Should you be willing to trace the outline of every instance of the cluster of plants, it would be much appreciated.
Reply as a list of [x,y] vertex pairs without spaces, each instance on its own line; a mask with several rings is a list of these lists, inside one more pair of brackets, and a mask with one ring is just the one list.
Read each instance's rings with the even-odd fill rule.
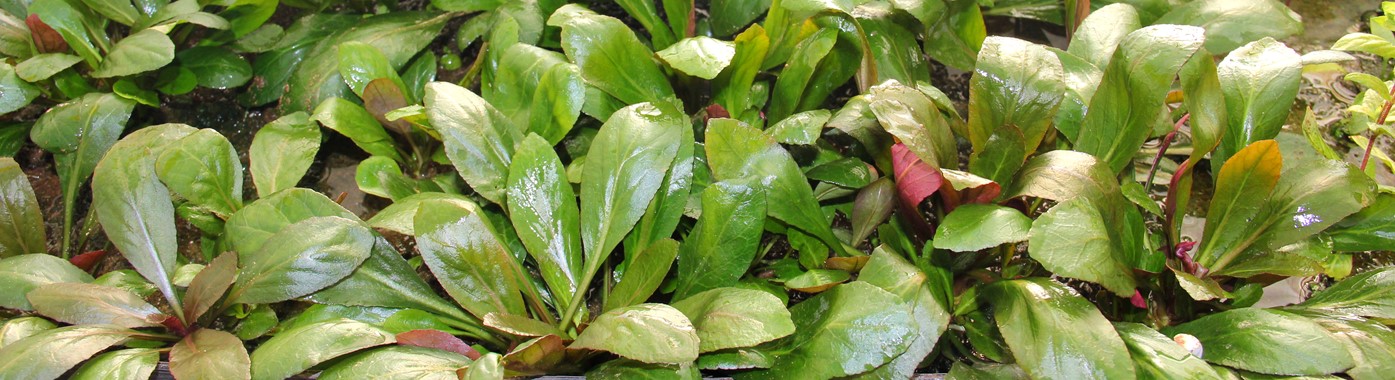
[[[1395,269],[1367,264],[1373,252],[1395,249],[1395,189],[1376,183],[1375,142],[1390,135],[1391,73],[1346,75],[1365,87],[1338,133],[1364,145],[1359,164],[1343,161],[1311,114],[1291,114],[1305,71],[1340,70],[1352,50],[1395,60],[1395,19],[1380,15],[1330,49],[1302,55],[1278,41],[1302,31],[1301,19],[1277,0],[995,0],[624,0],[578,4],[555,0],[295,1],[0,0],[0,157],[40,151],[0,165],[0,379],[148,378],[163,361],[174,378],[394,378],[481,379],[558,374],[606,378],[907,378],[918,372],[947,372],[950,378],[1109,378],[1266,379],[1292,376],[1379,379],[1395,369]],[[148,122],[150,110],[195,94],[213,94],[277,117],[240,148],[216,129]],[[363,216],[307,184],[335,142],[353,143],[358,189],[388,204]],[[1062,26],[1070,35],[1065,48],[987,33],[989,23],[1005,16]],[[1269,283],[1307,277],[1321,289],[1300,304],[1255,308]],[[24,171],[52,170],[59,180],[61,212],[45,212]],[[971,72],[965,102],[935,86],[937,64]]]

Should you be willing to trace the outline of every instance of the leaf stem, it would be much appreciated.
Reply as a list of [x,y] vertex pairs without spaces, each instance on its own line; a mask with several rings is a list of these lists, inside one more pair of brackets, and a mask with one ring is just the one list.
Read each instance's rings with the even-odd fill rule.
[[1173,141],[1181,126],[1185,124],[1189,119],[1192,114],[1188,113],[1183,115],[1174,125],[1171,132],[1165,135],[1162,140],[1158,151],[1153,160],[1144,186],[1150,186],[1153,182],[1161,160]]
[[[1373,148],[1375,145],[1376,136],[1374,128],[1368,132],[1367,146],[1361,162],[1360,169],[1364,172],[1367,166],[1372,153]],[[1392,106],[1395,102],[1392,102],[1392,99],[1387,99],[1383,106],[1376,123],[1379,126],[1384,126],[1391,111]],[[1395,93],[1395,85],[1392,85],[1391,91]]]

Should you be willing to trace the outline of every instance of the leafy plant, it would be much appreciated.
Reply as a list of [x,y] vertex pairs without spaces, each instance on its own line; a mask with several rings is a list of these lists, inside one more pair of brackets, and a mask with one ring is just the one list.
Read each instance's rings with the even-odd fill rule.
[[[1300,126],[1309,144],[1285,127],[1304,72],[1355,58],[1329,50],[1301,55],[1278,40],[1301,30],[1298,17],[1279,2],[807,1],[625,1],[589,4],[439,0],[413,5],[292,1],[169,4],[41,0],[28,4],[0,4],[0,91],[4,112],[39,107],[24,131],[55,163],[57,194],[31,191],[25,158],[0,162],[0,359],[0,378],[148,378],[163,360],[176,378],[284,378],[316,372],[321,378],[480,378],[576,373],[598,378],[697,378],[704,374],[751,378],[906,378],[923,371],[947,372],[950,378],[1246,378],[1281,376],[1380,378],[1395,361],[1391,269],[1360,266],[1370,251],[1389,250],[1395,201],[1369,170],[1337,159],[1310,117]],[[246,144],[217,131],[176,123],[151,125],[138,106],[209,89],[231,89],[224,97],[275,115]],[[359,210],[308,187],[331,154],[353,158],[357,188],[388,205]],[[1070,41],[1053,47],[1013,37],[987,36],[985,18],[1003,14],[1066,25]],[[1387,131],[1388,83],[1372,75],[1347,77],[1370,88],[1351,108],[1362,131]],[[1294,305],[1255,308],[1267,285],[1311,277],[1331,286]],[[969,71],[966,104],[931,84],[931,60]],[[1333,48],[1384,54],[1389,20],[1377,16],[1368,35],[1347,36]],[[63,223],[44,224],[47,199],[63,204]],[[289,24],[268,23],[291,5]],[[89,217],[76,216],[91,193]]]

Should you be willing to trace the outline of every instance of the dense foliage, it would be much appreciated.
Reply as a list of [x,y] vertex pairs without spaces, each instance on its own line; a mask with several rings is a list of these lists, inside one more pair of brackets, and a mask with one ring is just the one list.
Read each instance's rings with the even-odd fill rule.
[[[0,379],[148,378],[162,360],[178,379],[383,378],[479,379],[579,373],[596,378],[907,378],[918,371],[948,372],[950,378],[1259,378],[1338,375],[1377,380],[1395,368],[1395,269],[1366,264],[1370,252],[1395,249],[1395,189],[1377,184],[1378,138],[1390,136],[1391,72],[1347,74],[1363,87],[1340,131],[1323,131],[1311,115],[1291,115],[1304,71],[1342,70],[1356,52],[1395,60],[1395,19],[1380,14],[1330,49],[1301,55],[1280,41],[1303,30],[1300,18],[1277,0],[765,0],[624,0],[575,5],[559,0],[324,1],[320,0],[0,0],[0,157],[0,173]],[[192,98],[222,100],[274,116],[248,143],[152,114]],[[352,210],[310,186],[331,148],[358,156],[353,181],[386,207]],[[988,22],[1006,16],[1068,31],[1060,46],[987,34]],[[1328,286],[1295,305],[1256,307],[1269,284],[1297,279]],[[936,87],[942,66],[970,72],[965,99]],[[44,210],[30,180],[56,176],[60,213]],[[1359,163],[1347,163],[1326,141],[1341,134],[1362,145]]]

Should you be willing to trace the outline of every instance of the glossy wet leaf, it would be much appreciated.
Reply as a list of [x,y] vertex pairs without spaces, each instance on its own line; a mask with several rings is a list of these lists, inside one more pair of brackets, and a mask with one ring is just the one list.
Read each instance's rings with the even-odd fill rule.
[[892,293],[910,306],[911,318],[910,322],[915,329],[911,340],[905,352],[886,364],[862,375],[863,378],[882,379],[900,378],[912,375],[932,351],[949,324],[950,316],[944,302],[939,300],[937,293],[932,287],[938,286],[926,274],[911,263],[897,254],[880,246],[873,252],[872,257],[859,275],[859,279]]
[[1098,283],[1121,296],[1133,295],[1136,284],[1131,267],[1123,249],[1111,236],[1110,230],[1118,228],[1108,223],[1095,203],[1082,198],[1076,198],[1057,204],[1033,222],[1029,244],[1029,254],[1046,268],[1059,275]]
[[1275,0],[1236,0],[1216,2],[1195,2],[1177,6],[1157,20],[1154,24],[1171,24],[1200,26],[1206,30],[1206,49],[1215,52],[1229,52],[1249,42],[1263,38],[1281,39],[1303,32],[1302,18],[1295,12],[1287,8],[1286,4]]
[[[760,70],[770,48],[771,38],[759,24],[754,24],[736,37],[733,42],[736,49],[731,65],[713,80],[713,100],[735,115],[743,116],[758,99],[752,99],[751,92],[755,77]],[[713,22],[716,23],[716,13],[719,2],[712,4]],[[762,3],[759,1],[728,1],[728,3]]]
[[147,348],[133,348],[114,351],[98,355],[85,363],[74,372],[69,379],[79,380],[94,379],[148,379],[155,370],[160,357],[158,350]]
[[1245,45],[1228,55],[1217,65],[1217,73],[1224,96],[1228,121],[1212,159],[1216,162],[1224,162],[1243,148],[1254,142],[1275,137],[1283,126],[1297,94],[1302,68],[1299,55],[1281,43],[1268,38]]
[[759,183],[769,199],[778,199],[782,201],[768,203],[767,215],[785,222],[816,237],[826,245],[841,247],[841,243],[831,232],[828,221],[822,213],[805,178],[788,152],[760,131],[730,120],[714,121],[708,127],[706,143],[706,155],[715,180],[744,180]]
[[762,192],[745,183],[722,181],[710,185],[702,192],[702,204],[703,214],[698,219],[697,224],[684,241],[679,254],[674,300],[681,300],[703,291],[734,285],[749,268],[756,255],[765,220],[767,200]]
[[6,345],[0,349],[0,379],[56,379],[76,365],[88,359],[93,355],[128,340],[136,331],[109,325],[76,325],[42,331],[27,338]]
[[32,188],[20,166],[13,158],[0,157],[0,258],[9,257],[26,254],[46,252],[45,229],[40,208]]
[[625,273],[607,296],[603,311],[642,303],[648,300],[659,287],[667,276],[679,252],[679,243],[671,239],[662,239],[630,257]]
[[396,334],[397,344],[403,346],[411,346],[427,348],[449,352],[468,357],[478,357],[479,353],[462,340],[446,332],[437,330],[425,329],[419,329],[398,333]]
[[159,155],[155,163],[155,172],[162,182],[175,194],[198,206],[206,208],[225,218],[230,216],[243,205],[242,187],[244,180],[243,168],[237,153],[231,143],[219,133],[211,129],[202,129],[176,141]]
[[336,283],[349,275],[367,258],[374,243],[372,232],[359,222],[335,216],[309,218],[289,225],[268,239],[277,243],[265,245],[259,250],[252,252],[239,252],[242,267],[229,296],[230,302],[247,303],[270,303],[305,296]]
[[348,41],[337,46],[338,68],[340,74],[353,92],[361,97],[365,97],[365,87],[371,82],[377,79],[386,78],[402,90],[406,91],[406,86],[394,67],[378,48],[358,41]]
[[1033,222],[1020,212],[1011,208],[994,205],[969,204],[958,207],[948,214],[940,224],[935,235],[934,246],[939,249],[946,249],[959,252],[977,251],[1007,243],[1026,241]]
[[[929,28],[924,41],[924,49],[930,57],[950,67],[966,71],[970,70],[974,67],[976,54],[979,50],[986,36],[987,31],[982,12],[977,1],[969,0],[949,0],[944,2],[944,12],[915,12],[916,17]],[[924,9],[934,9],[933,5]]]
[[130,328],[159,326],[164,317],[158,309],[146,302],[140,297],[124,290],[100,285],[81,283],[54,283],[35,288],[26,295],[36,312],[59,321],[71,324],[96,324],[113,325]]
[[731,348],[750,347],[795,333],[795,328],[788,311],[781,300],[764,291],[736,288],[718,288],[699,293],[674,303],[673,307],[679,310],[692,321],[700,340],[699,351],[704,353]]
[[425,191],[438,190],[431,182],[420,182],[407,176],[396,162],[389,158],[381,156],[373,156],[359,162],[355,172],[355,180],[359,189],[365,193],[392,200],[399,199]]
[[9,113],[24,107],[40,95],[40,89],[32,84],[24,81],[15,75],[14,68],[6,63],[0,66],[0,89],[4,89],[4,93],[0,93],[0,112]]
[[393,343],[395,339],[393,335],[369,324],[346,319],[337,319],[302,326],[279,333],[266,341],[251,354],[251,377],[255,379],[283,379],[300,373],[318,364],[343,355],[366,348]]
[[572,5],[558,11],[548,22],[549,26],[561,27],[561,45],[566,54],[580,69],[582,78],[589,84],[620,100],[624,104],[664,101],[676,94],[656,63],[650,57],[654,54],[638,38],[632,29],[615,18],[599,15]]
[[694,363],[671,364],[648,364],[636,361],[623,359],[617,359],[600,364],[586,373],[586,379],[609,379],[613,380],[646,379],[697,380],[703,377]]
[[[397,161],[402,160],[394,141],[384,128],[366,109],[343,98],[330,98],[319,104],[311,117],[322,125],[337,132],[353,141],[359,148],[372,155],[377,155],[387,157]],[[440,128],[440,124],[435,125]]]
[[459,379],[457,371],[471,365],[471,360],[458,354],[429,348],[406,346],[389,346],[365,352],[348,357],[322,372],[319,379],[395,379],[450,380]]
[[486,198],[497,203],[503,203],[509,168],[516,144],[523,139],[522,127],[513,124],[503,115],[482,98],[465,88],[442,82],[427,84],[424,102],[432,125],[441,135],[447,155],[465,181],[476,191]]
[[916,37],[920,31],[918,26],[909,19],[893,11],[891,6],[872,3],[859,7],[853,15],[863,29],[875,67],[878,81],[893,79],[903,83],[930,82],[931,76],[928,62]]
[[947,121],[940,113],[933,100],[917,89],[894,82],[888,82],[871,88],[872,100],[869,108],[886,131],[897,138],[920,158],[933,167],[954,167],[958,159],[953,133]]
[[463,380],[499,380],[504,379],[505,369],[501,361],[503,357],[496,353],[488,353],[483,356],[470,365],[466,370],[459,374],[459,378]]
[[1214,59],[1208,51],[1202,50],[1183,66],[1179,74],[1184,95],[1183,102],[1189,113],[1193,150],[1191,157],[1191,162],[1198,162],[1208,153],[1219,145],[1229,122],[1224,93],[1221,87]]
[[1114,56],[1115,51],[1120,43],[1129,33],[1142,27],[1137,9],[1125,3],[1108,4],[1091,12],[1075,30],[1067,51],[1071,54],[1082,59],[1096,67],[1106,67]]
[[132,113],[135,103],[115,95],[93,93],[53,107],[40,117],[30,132],[30,138],[36,145],[53,154],[56,167],[63,190],[65,213],[65,225],[70,220],[79,190],[92,174],[100,159],[116,142]]
[[[1023,137],[1020,147],[1004,146],[997,148],[1033,152],[1050,129],[1052,118],[1061,102],[1060,94],[1064,91],[1062,66],[1058,58],[1040,45],[1014,38],[990,37],[985,40],[978,56],[974,74],[969,83],[970,91],[968,122],[968,136],[976,154],[983,154],[988,146],[990,138],[1008,126],[1016,128]],[[1010,166],[1021,166],[1021,160],[1002,163]],[[987,176],[991,179],[1006,178],[1010,175],[1002,177]],[[1024,160],[1027,154],[1023,153],[1019,156]]]
[[1219,377],[1206,362],[1197,357],[1170,338],[1144,325],[1136,323],[1116,323],[1114,327],[1127,346],[1135,364],[1139,377],[1149,379],[1215,379]]
[[1386,267],[1351,276],[1315,294],[1298,307],[1324,310],[1332,312],[1382,319],[1395,319],[1395,290],[1395,268]]
[[792,54],[789,61],[781,71],[772,90],[772,96],[767,113],[769,118],[776,120],[781,120],[790,115],[800,111],[799,106],[807,91],[819,65],[834,49],[838,39],[838,33],[836,29],[830,28],[820,28],[808,37],[799,42]]
[[313,190],[302,188],[290,188],[252,202],[228,219],[225,228],[234,250],[240,253],[254,253],[262,249],[272,236],[291,225],[313,217],[334,216],[355,220],[355,215],[324,195]]
[[[572,187],[567,181],[562,163],[551,145],[539,136],[531,134],[519,144],[508,174],[507,200],[510,219],[520,239],[539,266],[544,281],[553,294],[568,295],[575,292],[583,264],[583,257],[579,232],[579,214],[577,202]],[[564,310],[569,302],[566,297],[558,297],[559,307]]]
[[1016,379],[1028,379],[1026,373],[1019,367],[1013,364],[979,363],[971,366],[962,362],[956,362],[952,367],[947,377],[948,379],[967,380],[993,380]]
[[[337,46],[345,42],[360,42],[378,48],[395,70],[404,66],[436,37],[454,14],[443,14],[427,11],[396,11],[361,19],[335,20],[318,19],[324,29],[316,31],[314,26],[308,27],[308,39],[323,38],[316,42],[310,41],[310,45],[303,54],[303,59],[292,69],[283,98],[282,106],[286,112],[307,111],[324,100],[334,97],[347,97],[353,93],[344,82],[339,72]],[[283,40],[293,42],[299,39],[289,36],[298,33],[293,25]],[[313,34],[328,32],[329,37],[320,37]]]
[[1168,25],[1155,25],[1130,32],[1119,45],[1109,65],[1103,71],[1103,78],[1090,101],[1089,106],[1075,141],[1077,150],[1092,154],[1100,158],[1115,172],[1122,171],[1132,159],[1137,149],[1151,135],[1155,121],[1177,72],[1190,57],[1200,49],[1203,41],[1203,30],[1195,27]]
[[426,192],[412,195],[398,200],[381,210],[367,221],[375,228],[391,231],[410,236],[416,236],[414,219],[419,209],[423,207],[431,207],[441,204],[448,204],[457,207],[471,207],[474,203],[467,197],[463,195],[434,192]]
[[320,147],[321,133],[304,112],[289,114],[269,123],[258,130],[251,143],[249,150],[249,170],[259,197],[265,198],[280,190],[295,187],[311,166]]
[[1168,335],[1183,333],[1192,335],[1199,339],[1205,349],[1204,359],[1209,362],[1249,371],[1271,374],[1294,375],[1323,375],[1347,370],[1354,365],[1353,359],[1336,339],[1315,322],[1294,314],[1277,310],[1242,308],[1209,315],[1165,330]]
[[568,348],[580,348],[611,352],[622,357],[648,363],[680,363],[691,362],[697,358],[699,351],[699,338],[692,323],[683,313],[671,306],[660,304],[640,304],[611,310],[599,315],[576,339]]
[[1365,175],[1354,165],[1334,160],[1318,159],[1285,169],[1270,201],[1262,214],[1267,227],[1256,243],[1257,247],[1274,249],[1300,241],[1320,232],[1349,216],[1365,208],[1375,200],[1376,185],[1370,177]]
[[196,47],[180,51],[178,55],[181,67],[190,71],[194,76],[199,86],[216,89],[225,89],[239,87],[248,82],[253,77],[253,68],[247,61],[240,56],[222,47]]
[[796,114],[779,121],[766,130],[766,134],[783,144],[814,145],[820,136],[824,126],[833,114],[827,110],[814,110]]
[[4,347],[41,332],[56,328],[55,324],[41,317],[33,316],[29,316],[10,319],[0,325],[0,348]]
[[1034,377],[1086,379],[1087,378],[1132,378],[1135,374],[1134,367],[1124,343],[1098,309],[1072,289],[1044,277],[996,282],[984,288],[981,296],[986,297],[996,308],[994,316],[1004,339],[1018,363],[1026,373]]
[[170,38],[164,33],[154,29],[146,29],[132,34],[114,44],[103,60],[90,75],[96,78],[105,78],[137,74],[158,69],[172,62],[175,57],[174,51],[175,47]]
[[784,378],[795,375],[807,378],[829,378],[852,375],[868,371],[889,362],[906,350],[912,339],[911,309],[895,295],[865,282],[858,281],[838,286],[789,308],[796,328],[795,333],[767,351],[773,358],[774,366],[767,370],[754,371],[743,374],[755,378]]
[[[88,16],[78,9],[75,4],[62,0],[37,0],[28,5],[32,25],[33,21],[38,21],[48,27],[47,31],[40,34],[36,33],[35,45],[39,48],[39,52],[52,52],[65,50],[64,43],[92,67],[97,67],[103,60],[88,33],[85,25],[88,21]],[[53,41],[54,37],[60,37],[60,41]],[[31,26],[31,31],[37,29]],[[171,45],[171,59],[173,54]]]
[[731,63],[736,51],[734,43],[703,36],[697,36],[684,39],[656,53],[657,57],[679,72],[705,79],[713,79]]
[[859,244],[870,236],[873,231],[887,221],[895,207],[896,195],[896,184],[887,177],[883,177],[874,181],[859,191],[854,201],[851,219],[853,234],[850,243]]
[[169,144],[195,132],[194,128],[180,124],[165,124],[143,128],[127,136],[112,146],[96,167],[93,183],[93,203],[106,236],[139,273],[158,288],[178,314],[181,307],[170,280],[173,272],[177,253],[176,228],[169,190],[155,177],[155,159]]
[[577,121],[585,99],[585,88],[578,66],[567,62],[564,54],[525,44],[514,44],[502,52],[492,86],[481,89],[485,99],[516,125],[538,134],[552,144],[559,143]]
[[664,103],[656,104],[645,103],[626,107],[613,114],[601,128],[586,156],[586,164],[583,168],[580,195],[581,234],[586,257],[587,271],[592,273],[642,217],[652,200],[661,189],[665,176],[677,154],[682,135],[681,129],[689,125],[680,110]]
[[696,156],[697,145],[695,141],[696,137],[691,128],[681,128],[678,149],[658,191],[631,232],[622,242],[623,249],[627,251],[637,251],[660,240],[672,237],[687,209],[693,185],[695,167],[702,163]]
[[1216,188],[1208,211],[1204,237],[1197,255],[1200,264],[1209,265],[1229,252],[1245,249],[1246,240],[1258,226],[1254,223],[1279,180],[1283,164],[1283,159],[1276,141],[1264,140],[1250,145],[1225,162],[1217,175]]
[[212,261],[198,273],[188,285],[185,295],[186,300],[184,314],[190,321],[196,321],[219,301],[236,279],[238,272],[238,255],[234,252],[224,252]]
[[1388,231],[1395,231],[1395,196],[1388,194],[1382,194],[1377,196],[1370,206],[1336,223],[1328,232],[1333,239],[1337,251],[1359,251],[1378,250],[1386,247],[1395,246],[1395,236]]
[[242,341],[230,333],[206,328],[194,331],[173,346],[169,353],[169,368],[172,375],[178,378],[210,378],[233,379],[251,379],[251,359]]
[[15,74],[25,81],[32,82],[36,82],[44,80],[82,61],[80,57],[72,55],[60,53],[49,53],[38,55],[25,60],[14,66]]
[[436,207],[420,209],[415,219],[418,233],[417,246],[427,266],[452,298],[472,314],[480,318],[490,313],[499,312],[522,315],[527,313],[519,288],[525,285],[519,265],[499,240],[489,222],[478,208]]

